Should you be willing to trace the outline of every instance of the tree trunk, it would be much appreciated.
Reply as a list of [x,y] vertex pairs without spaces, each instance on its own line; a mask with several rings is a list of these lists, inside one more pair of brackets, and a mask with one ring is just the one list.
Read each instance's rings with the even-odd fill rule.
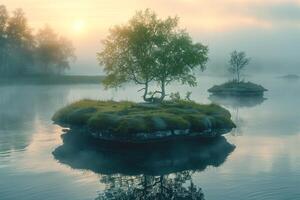
[[159,102],[162,102],[166,96],[165,89],[165,80],[162,80],[161,85],[161,96],[159,100],[161,101]]
[[147,98],[148,93],[148,89],[149,85],[148,87],[148,82],[146,82],[145,85],[143,97],[143,100],[146,102],[152,102],[153,101],[152,98]]
[[239,84],[240,80],[240,71],[238,69],[237,74],[237,81]]

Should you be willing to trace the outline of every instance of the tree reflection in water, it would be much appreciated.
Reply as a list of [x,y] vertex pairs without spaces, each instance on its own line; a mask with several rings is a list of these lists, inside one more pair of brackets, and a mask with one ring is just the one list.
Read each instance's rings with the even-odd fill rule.
[[178,172],[170,175],[152,176],[142,175],[137,176],[133,176],[113,175],[105,176],[100,180],[107,185],[104,193],[100,194],[96,200],[101,200],[120,199],[125,200],[129,199],[136,200],[141,199],[146,200],[159,199],[166,200],[170,199],[187,200],[204,200],[204,195],[201,189],[193,184],[192,177],[193,172],[189,171],[182,172]]
[[212,139],[205,139],[196,138],[180,141],[175,140],[162,143],[140,144],[116,144],[100,141],[96,141],[80,132],[69,131],[62,136],[63,140],[63,145],[58,148],[52,153],[59,162],[66,164],[75,169],[87,169],[100,174],[100,181],[106,185],[105,190],[95,200],[148,200],[152,199],[171,200],[203,200],[204,196],[202,189],[193,183],[192,175],[203,170],[208,166],[213,166],[217,167],[224,163],[229,154],[236,148],[223,137]]

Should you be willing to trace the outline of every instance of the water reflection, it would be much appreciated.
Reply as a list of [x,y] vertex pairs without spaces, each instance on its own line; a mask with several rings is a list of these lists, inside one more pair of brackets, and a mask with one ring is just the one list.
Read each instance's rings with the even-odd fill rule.
[[240,96],[228,96],[214,95],[210,95],[208,99],[214,103],[215,103],[223,105],[227,107],[236,108],[247,108],[254,107],[263,103],[263,102],[267,99],[262,96]]
[[241,96],[215,95],[211,95],[207,98],[213,103],[215,103],[226,107],[230,109],[233,117],[233,120],[237,126],[237,128],[233,129],[231,133],[236,136],[239,135],[243,135],[243,129],[242,129],[245,125],[245,120],[240,116],[239,111],[240,108],[249,108],[257,106],[263,103],[263,102],[267,99],[262,96]]
[[5,156],[9,155],[11,151],[22,151],[27,148],[31,141],[32,137],[36,130],[39,121],[44,121],[50,118],[53,112],[53,107],[57,107],[59,101],[63,102],[65,97],[68,92],[63,88],[56,88],[48,86],[41,87],[37,86],[10,86],[8,87],[0,87],[0,149],[0,153]]
[[109,175],[102,176],[101,182],[106,184],[106,188],[103,193],[99,194],[96,200],[152,200],[156,199],[163,200],[204,200],[204,194],[201,188],[197,187],[193,182],[192,177],[193,172],[189,171],[185,171],[179,172],[169,175],[153,176],[142,175],[136,176]]
[[[205,152],[202,153],[200,147],[197,151],[198,140],[186,147],[186,153],[181,149],[176,149],[178,156],[173,156],[170,147],[164,147],[160,150],[149,148],[147,158],[141,152],[138,158],[127,157],[135,154],[131,153],[121,152],[116,148],[113,153],[107,148],[103,148],[102,153],[95,153],[88,158],[83,158],[87,153],[87,149],[79,143],[77,149],[70,149],[70,153],[58,159],[67,164],[57,164],[51,153],[61,142],[60,138],[61,128],[52,125],[51,117],[56,110],[69,103],[84,98],[101,99],[128,100],[139,101],[140,97],[136,94],[137,88],[129,87],[125,90],[111,91],[103,91],[102,86],[92,85],[45,86],[0,86],[0,199],[21,199],[25,200],[40,199],[70,199],[74,200],[93,199],[97,196],[96,191],[103,192],[98,197],[103,199],[104,192],[110,190],[119,193],[117,187],[113,187],[114,181],[122,180],[123,191],[129,191],[130,187],[140,190],[144,175],[149,184],[163,176],[164,180],[176,181],[175,174],[187,171],[192,175],[192,182],[197,186],[202,188],[206,199],[213,200],[227,199],[236,200],[287,199],[297,199],[300,195],[299,189],[300,181],[300,159],[299,154],[300,132],[299,120],[300,116],[299,101],[300,88],[299,84],[295,84],[275,78],[258,78],[252,81],[264,86],[270,90],[265,96],[269,99],[260,103],[255,103],[252,107],[246,106],[238,107],[238,118],[242,118],[245,124],[241,126],[244,132],[244,137],[236,137],[226,136],[229,142],[239,146],[221,168],[202,170],[206,166],[216,166],[208,152],[206,158],[211,162],[205,162]],[[203,103],[209,103],[208,95],[205,91],[212,85],[224,82],[218,78],[201,77],[199,87],[191,88],[193,100]],[[170,92],[180,91],[183,95],[189,89],[175,85],[170,88]],[[182,186],[188,190],[191,185],[191,180],[187,180]],[[138,178],[136,184],[131,187],[129,183],[133,178]],[[67,162],[71,163],[73,167],[86,170],[72,170]],[[226,104],[231,113],[236,116],[234,109]],[[222,152],[221,144],[215,151]],[[198,159],[198,154],[203,155],[203,159]],[[162,173],[157,172],[159,167],[163,169]],[[145,162],[152,157],[154,161]],[[150,163],[157,163],[155,171],[154,165]],[[91,171],[97,172],[102,175],[97,175]],[[144,164],[136,163],[135,159]],[[246,100],[240,100],[244,105]],[[122,171],[122,165],[127,166]],[[151,187],[146,190],[151,193]],[[90,147],[89,152],[95,151]],[[113,166],[114,162],[120,166]],[[226,159],[226,147],[224,153]],[[215,153],[216,156],[223,153]],[[151,167],[145,167],[146,163]],[[83,160],[87,162],[82,164]]]
[[192,174],[202,171],[209,166],[217,167],[224,163],[226,159],[235,148],[235,146],[231,144],[223,137],[206,140],[195,139],[182,141],[171,141],[167,143],[157,143],[137,145],[114,144],[91,140],[91,138],[82,136],[82,133],[68,131],[63,137],[63,145],[58,147],[53,153],[55,158],[60,162],[66,164],[75,169],[83,169],[92,171],[101,174],[100,182],[105,183],[106,187],[103,193],[102,192],[97,199],[195,199],[203,200],[204,196],[202,190],[192,182]]

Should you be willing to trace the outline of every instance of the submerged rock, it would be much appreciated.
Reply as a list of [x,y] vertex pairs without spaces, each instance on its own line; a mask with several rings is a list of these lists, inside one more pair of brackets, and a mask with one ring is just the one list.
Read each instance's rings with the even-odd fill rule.
[[209,89],[208,88],[208,92],[219,95],[227,95],[246,96],[263,96],[264,92],[268,90],[263,87],[263,86],[250,82],[236,82],[230,81],[232,82],[227,82],[223,84],[219,85],[216,85]]
[[99,139],[114,141],[133,142],[146,142],[154,140],[160,140],[195,136],[208,137],[214,137],[222,135],[231,131],[236,126],[231,120],[230,112],[216,104],[204,105],[189,101],[164,102],[160,104],[144,104],[129,102],[99,101],[89,100],[83,100],[72,104],[58,111],[53,117],[54,122],[64,127],[69,127],[74,130],[80,130],[93,137]]

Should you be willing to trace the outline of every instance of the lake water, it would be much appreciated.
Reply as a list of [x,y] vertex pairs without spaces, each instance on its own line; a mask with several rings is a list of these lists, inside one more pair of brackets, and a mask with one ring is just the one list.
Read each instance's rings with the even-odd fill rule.
[[[214,84],[223,82],[225,78],[200,77],[199,86],[191,89],[180,86],[172,86],[171,91],[192,91],[192,99],[201,103],[217,102],[222,104],[231,111],[233,119],[239,127],[217,141],[206,144],[196,141],[192,141],[181,144],[169,144],[165,147],[146,148],[142,151],[134,149],[123,151],[120,146],[113,149],[105,148],[96,153],[85,149],[77,143],[75,150],[62,143],[61,136],[63,132],[59,126],[52,124],[51,117],[56,110],[69,103],[83,98],[125,100],[132,100],[137,101],[141,98],[137,94],[138,88],[132,86],[116,91],[105,91],[101,85],[86,85],[44,86],[28,85],[0,86],[0,200],[7,200],[67,200],[113,199],[110,195],[120,196],[124,199],[168,199],[168,195],[178,196],[193,193],[198,199],[217,200],[300,200],[300,109],[299,105],[300,95],[300,81],[287,81],[271,76],[267,77],[250,77],[250,79],[265,86],[269,90],[265,95],[265,99],[222,99],[214,97],[210,97],[206,90]],[[53,151],[67,150],[67,154],[62,156],[54,156]]]

